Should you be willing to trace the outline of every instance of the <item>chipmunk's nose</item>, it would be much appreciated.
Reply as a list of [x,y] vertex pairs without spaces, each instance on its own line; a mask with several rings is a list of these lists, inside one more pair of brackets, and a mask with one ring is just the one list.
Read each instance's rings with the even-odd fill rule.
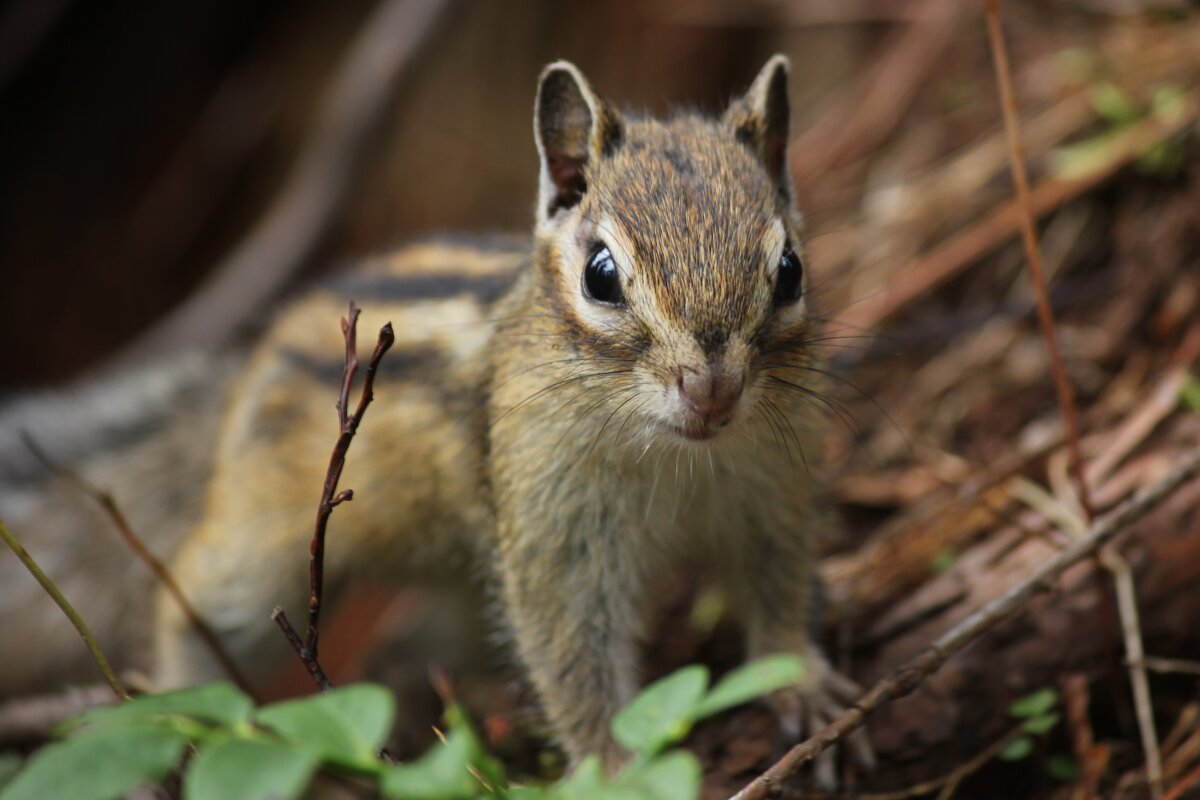
[[685,406],[706,423],[722,423],[729,420],[742,394],[745,381],[744,375],[740,371],[724,369],[719,361],[698,369],[684,366],[678,375],[677,384],[680,396]]

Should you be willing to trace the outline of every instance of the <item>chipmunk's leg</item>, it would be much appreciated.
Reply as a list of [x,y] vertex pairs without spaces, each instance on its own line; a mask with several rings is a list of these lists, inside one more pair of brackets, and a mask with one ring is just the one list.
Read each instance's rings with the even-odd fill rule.
[[517,648],[548,718],[574,764],[590,753],[599,755],[608,771],[613,772],[630,757],[612,738],[609,726],[614,715],[633,698],[637,685],[636,646],[642,625],[638,600],[643,588],[635,562],[621,547],[629,543],[619,530],[606,525],[598,529],[593,519],[596,510],[579,508],[574,513],[560,508],[540,519],[526,519],[521,527],[501,525],[500,563],[501,593]]
[[[748,660],[778,653],[798,654],[804,663],[805,675],[799,686],[777,692],[767,700],[778,717],[784,737],[794,741],[818,731],[860,697],[859,687],[833,670],[818,644],[813,640],[818,597],[815,559],[809,537],[784,520],[760,521],[743,533],[736,551],[727,552],[720,566],[733,611],[741,618],[745,631]],[[834,777],[832,760],[826,759],[816,766],[820,783],[830,786]],[[862,736],[851,743],[857,760],[871,762],[870,748]]]

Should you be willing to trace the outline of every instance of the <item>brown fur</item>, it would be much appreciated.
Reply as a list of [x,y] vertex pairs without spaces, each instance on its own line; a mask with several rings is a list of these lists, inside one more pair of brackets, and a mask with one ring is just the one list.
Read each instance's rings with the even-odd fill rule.
[[[806,298],[780,305],[775,299],[776,271],[786,241],[798,247],[801,232],[787,173],[786,60],[776,57],[720,120],[685,113],[666,121],[625,118],[595,93],[575,67],[560,61],[543,72],[535,109],[535,132],[542,165],[533,242],[489,248],[430,244],[405,249],[296,302],[270,329],[232,389],[199,522],[174,557],[175,575],[247,669],[262,672],[285,645],[265,616],[278,601],[302,608],[313,507],[336,430],[331,405],[342,353],[335,321],[351,296],[363,306],[361,341],[390,319],[397,334],[342,479],[357,499],[339,508],[332,521],[327,571],[332,587],[372,572],[402,579],[483,567],[495,586],[512,639],[550,720],[572,758],[599,752],[610,769],[625,758],[608,733],[611,716],[632,697],[639,682],[635,654],[646,593],[663,564],[699,558],[715,564],[745,626],[750,656],[782,651],[804,654],[811,674],[803,692],[776,698],[795,723],[831,710],[826,664],[808,637],[815,516],[807,484],[820,428],[812,324]],[[219,670],[168,600],[157,611],[158,676],[165,686],[219,677]],[[583,295],[584,264],[600,242],[610,249],[619,273],[624,305],[595,304]],[[737,400],[731,415],[689,416],[687,399],[708,394]]]

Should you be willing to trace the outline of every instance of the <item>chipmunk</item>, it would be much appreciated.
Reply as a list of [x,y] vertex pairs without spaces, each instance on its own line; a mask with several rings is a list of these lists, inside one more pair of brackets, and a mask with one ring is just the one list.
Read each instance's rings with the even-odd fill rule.
[[[817,527],[809,477],[825,419],[820,407],[820,359],[788,163],[788,61],[776,55],[719,119],[683,112],[663,121],[622,114],[595,92],[576,66],[560,61],[546,67],[538,85],[533,123],[540,170],[533,239],[410,246],[318,287],[280,314],[244,364],[224,365],[228,398],[212,453],[192,470],[210,473],[192,526],[172,557],[174,577],[239,661],[251,673],[273,666],[287,644],[265,617],[277,602],[301,608],[307,591],[307,540],[332,441],[331,393],[343,369],[336,320],[352,298],[364,307],[360,332],[392,320],[397,342],[381,364],[373,404],[356,439],[341,482],[356,493],[331,521],[325,574],[332,589],[371,572],[407,579],[482,565],[501,605],[504,624],[552,726],[573,761],[595,752],[611,770],[628,757],[610,736],[610,721],[638,690],[636,646],[644,631],[643,606],[655,577],[669,563],[702,560],[714,566],[745,629],[747,657],[786,652],[803,656],[807,682],[771,700],[793,733],[820,723],[853,698],[853,686],[833,672],[809,634]],[[223,677],[220,668],[170,598],[162,597],[155,622],[156,675],[164,688]],[[186,397],[203,396],[203,369],[191,370]],[[36,623],[20,626],[27,653],[38,648]],[[141,470],[143,496],[164,479]]]

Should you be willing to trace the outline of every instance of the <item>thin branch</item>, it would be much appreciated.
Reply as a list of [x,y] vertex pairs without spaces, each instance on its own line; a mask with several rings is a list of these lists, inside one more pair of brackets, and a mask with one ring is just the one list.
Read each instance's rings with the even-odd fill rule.
[[359,365],[356,349],[356,328],[360,309],[351,301],[347,318],[340,320],[346,347],[344,370],[337,408],[340,431],[331,456],[318,509],[310,551],[310,596],[307,627],[302,658],[318,659],[319,628],[323,583],[323,564],[327,524],[332,511],[336,506],[353,498],[353,492],[349,489],[339,493],[337,489],[349,447],[368,406],[373,399],[373,385],[380,360],[394,342],[394,334],[390,322],[381,328],[376,345],[366,370],[358,404],[352,416],[348,414],[349,392]]
[[136,533],[111,494],[88,481],[77,473],[56,463],[27,432],[22,432],[21,439],[34,456],[51,472],[97,502],[111,519],[121,537],[129,547],[148,567],[180,608],[187,620],[238,687],[251,696],[255,695],[252,686],[212,629],[187,598],[165,564],[155,556]]
[[[1055,323],[1048,296],[1034,221],[1005,43],[1000,25],[998,0],[984,0],[987,28],[1010,153],[1010,162],[1020,211],[1021,233],[1037,303],[1038,320],[1047,346],[1059,403],[1067,433],[1066,441],[1070,462],[1070,471],[1084,521],[1090,524],[1095,517],[1081,451],[1077,403],[1061,357]],[[1162,796],[1162,763],[1154,722],[1132,576],[1126,561],[1112,547],[1101,547],[1100,563],[1113,575],[1140,735],[1146,759],[1151,794],[1156,800]]]
[[329,679],[315,656],[308,656],[306,647],[304,642],[291,624],[281,606],[276,606],[270,616],[271,620],[277,624],[299,657],[320,692],[327,692],[335,688],[335,684]]
[[[345,344],[345,364],[336,408],[339,422],[339,435],[332,452],[323,487],[310,548],[310,595],[306,635],[303,640],[287,618],[283,608],[277,605],[270,616],[286,637],[321,693],[336,688],[321,666],[318,659],[319,622],[323,590],[323,565],[327,524],[333,508],[354,498],[350,489],[338,492],[337,487],[350,445],[368,406],[373,399],[373,384],[381,359],[394,343],[394,333],[390,321],[382,327],[367,367],[357,407],[352,415],[348,414],[350,388],[358,368],[356,332],[360,309],[351,300],[347,317],[340,322]],[[397,759],[386,749],[381,749],[378,757],[395,764]]]
[[879,682],[852,707],[808,740],[796,746],[773,766],[737,793],[732,800],[760,800],[777,795],[783,782],[798,771],[800,767],[863,725],[867,716],[892,699],[909,694],[950,658],[997,624],[1011,615],[1038,593],[1051,590],[1061,575],[1070,567],[1089,556],[1119,533],[1157,507],[1159,503],[1185,483],[1200,473],[1200,447],[1189,452],[1172,471],[1156,483],[1142,490],[1115,512],[1093,524],[1087,535],[1074,541],[1034,573],[1011,588],[1003,595],[968,617]]
[[187,301],[117,356],[118,363],[131,363],[177,351],[186,347],[213,345],[227,338],[254,310],[262,307],[307,260],[321,243],[362,171],[372,137],[386,118],[397,85],[438,22],[452,4],[449,0],[381,0],[347,50],[324,100],[313,129],[284,186],[252,231],[220,262]]
[[116,674],[84,620],[45,573],[41,569],[36,562],[6,525],[0,519],[0,535],[24,565],[74,625],[88,650],[107,682],[119,699],[126,700],[130,698],[130,693]]
[[1011,83],[1007,53],[1000,25],[996,0],[984,0],[989,41],[994,63],[1005,128],[1010,150],[1010,161],[1017,198],[1022,239],[1028,262],[1030,276],[1034,286],[1038,319],[1049,353],[1056,390],[1067,433],[1067,443],[1078,500],[1088,523],[1095,517],[1083,470],[1083,461],[1079,443],[1079,422],[1073,390],[1062,362],[1053,314],[1046,289],[1043,264],[1037,238],[1023,151]]
[[1131,569],[1126,561],[1114,547],[1103,547],[1100,552],[1101,563],[1114,577],[1120,618],[1141,741],[1146,756],[1147,776],[1153,797],[1161,798],[1163,781],[1161,753],[1156,731],[1145,661],[1143,642],[1137,608],[1136,596]]

